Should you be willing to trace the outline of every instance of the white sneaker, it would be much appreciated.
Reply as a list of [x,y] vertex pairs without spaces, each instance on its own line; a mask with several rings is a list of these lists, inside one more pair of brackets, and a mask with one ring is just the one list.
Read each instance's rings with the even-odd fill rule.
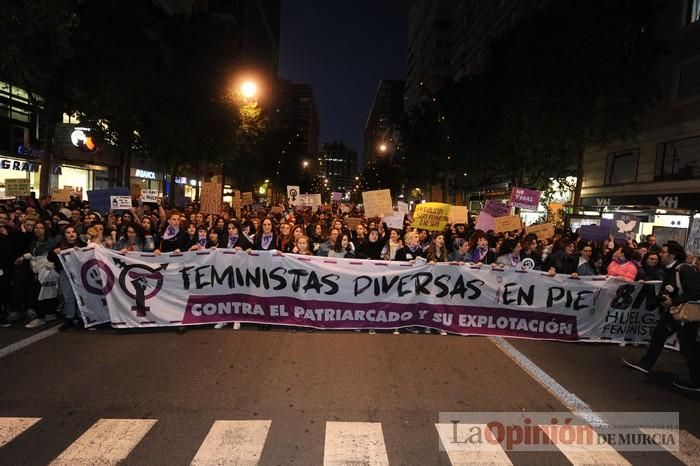
[[25,325],[25,328],[33,328],[41,326],[45,324],[45,320],[39,318],[35,318]]
[[234,330],[240,330],[241,326],[240,322],[234,322],[233,327]]
[[398,329],[394,329],[393,331],[393,335],[399,335],[400,333]]
[[55,321],[57,318],[56,314],[46,314],[44,318],[45,321],[48,322]]
[[626,346],[626,342],[622,341],[624,342],[620,342],[619,345],[619,347],[624,347]]
[[446,336],[447,334],[447,332],[443,330],[441,330],[440,333],[441,336]]
[[425,334],[431,334],[431,329],[429,328],[425,328],[424,331]]
[[227,324],[228,323],[222,322],[215,324],[215,329],[220,329],[224,328]]
[[375,329],[370,329],[369,332],[369,334],[373,335],[377,333],[376,332]]

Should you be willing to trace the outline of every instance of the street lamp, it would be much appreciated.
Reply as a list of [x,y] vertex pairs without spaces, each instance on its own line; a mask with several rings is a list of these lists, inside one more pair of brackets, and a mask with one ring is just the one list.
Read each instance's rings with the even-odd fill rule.
[[302,165],[304,166],[302,167],[306,169],[307,167],[308,169],[309,163],[309,162],[305,160]]
[[257,95],[258,91],[257,84],[250,80],[246,80],[248,81],[243,82],[240,88],[241,95],[246,99],[250,100],[254,99]]
[[383,153],[386,153],[388,149],[388,147],[386,143],[381,143],[379,146],[379,151]]

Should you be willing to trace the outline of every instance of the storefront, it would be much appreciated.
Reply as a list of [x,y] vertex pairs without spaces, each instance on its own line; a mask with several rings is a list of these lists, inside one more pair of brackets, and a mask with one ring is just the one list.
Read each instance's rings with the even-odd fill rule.
[[130,187],[134,185],[139,185],[141,189],[156,189],[159,193],[163,193],[162,173],[160,173],[142,168],[132,166],[130,176]]
[[24,159],[20,159],[2,156],[0,159],[0,198],[6,199],[5,192],[5,179],[29,179],[30,183],[30,189],[38,194],[39,190],[40,176],[40,163]]

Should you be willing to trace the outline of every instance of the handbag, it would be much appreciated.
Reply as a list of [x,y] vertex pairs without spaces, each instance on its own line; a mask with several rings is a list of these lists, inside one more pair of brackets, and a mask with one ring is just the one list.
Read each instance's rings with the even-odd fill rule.
[[[670,307],[669,312],[676,321],[691,322],[695,322],[700,321],[700,302],[686,302],[676,306]],[[676,268],[676,283],[679,295],[683,295],[683,289],[680,277],[680,266]]]

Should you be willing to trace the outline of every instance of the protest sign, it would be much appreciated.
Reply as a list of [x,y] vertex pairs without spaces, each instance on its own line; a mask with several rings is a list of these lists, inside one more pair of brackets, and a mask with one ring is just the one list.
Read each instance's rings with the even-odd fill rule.
[[633,237],[638,232],[640,224],[640,219],[633,214],[616,212],[614,213],[611,225],[610,234],[618,241]]
[[413,216],[412,228],[440,231],[444,230],[449,220],[450,204],[431,202],[427,203],[417,204]]
[[52,191],[51,198],[51,202],[63,202],[65,203],[70,202],[71,195],[75,194],[72,189],[64,189],[56,188]]
[[140,184],[132,184],[131,187],[130,192],[132,200],[138,200],[141,196],[141,192],[142,188]]
[[321,205],[321,210],[324,212],[329,212],[332,210],[332,206],[329,204],[325,204],[325,203]]
[[[90,304],[93,319],[98,320],[106,308],[112,326],[119,328],[147,328],[172,326],[209,325],[220,322],[243,322],[334,329],[389,329],[412,326],[423,326],[463,335],[482,335],[567,341],[648,341],[658,319],[657,284],[632,283],[601,277],[582,277],[573,281],[567,275],[545,276],[540,272],[508,268],[493,274],[491,266],[479,268],[443,263],[406,266],[405,263],[387,262],[378,275],[377,262],[307,256],[301,261],[293,254],[281,255],[274,251],[259,251],[252,255],[224,249],[168,254],[129,253],[123,255],[105,248],[94,248],[93,252],[69,249],[59,255],[68,276],[72,277],[81,312]],[[406,286],[420,280],[421,287]],[[635,325],[628,324],[632,314],[635,318]]]
[[298,186],[292,185],[288,185],[287,188],[287,198],[290,204],[293,205],[297,204],[298,200],[298,196],[300,195],[300,187]]
[[147,203],[157,203],[159,198],[159,191],[156,189],[144,189],[142,190],[141,191],[141,198],[142,202]]
[[608,219],[600,219],[600,225],[591,224],[593,225],[583,225],[580,229],[580,235],[581,239],[591,241],[602,241],[607,240],[610,235],[610,231],[612,226],[612,220]]
[[364,222],[362,218],[353,217],[349,217],[344,220],[346,225],[347,225],[350,230],[354,231],[357,226],[358,225]]
[[[104,214],[110,210],[111,206],[111,196],[126,196],[130,197],[129,189],[126,187],[120,187],[116,188],[111,188],[88,191],[87,194],[90,206],[94,211]],[[66,200],[61,202],[67,202]]]
[[222,209],[222,187],[221,183],[211,182],[203,182],[201,187],[200,202],[200,211],[205,214],[220,214]]
[[252,205],[253,203],[253,193],[251,192],[243,192],[241,196],[242,196],[242,204],[245,205]]
[[397,204],[397,211],[405,215],[409,214],[409,207],[408,203],[402,201],[398,201]]
[[483,211],[495,218],[496,217],[501,217],[510,215],[512,208],[510,204],[507,204],[490,199],[486,201]]
[[512,189],[510,202],[513,207],[517,207],[529,210],[537,210],[541,196],[541,192],[534,190],[516,187]]
[[494,218],[495,231],[498,233],[504,232],[508,232],[521,229],[522,225],[520,217],[516,215],[511,216],[507,216]]
[[270,210],[271,213],[273,214],[280,213],[284,212],[284,207],[280,206],[272,206]]
[[688,235],[686,249],[688,252],[693,254],[697,256],[700,255],[700,218],[695,217],[692,221]]
[[343,193],[341,192],[332,192],[331,196],[331,200],[334,201],[341,201],[343,196]]
[[30,182],[28,178],[12,178],[8,179],[5,179],[5,197],[20,197],[29,196],[31,191]]
[[553,237],[555,232],[554,224],[548,223],[541,224],[531,225],[526,228],[526,234],[535,234],[539,240],[545,240]]
[[386,214],[391,214],[393,211],[390,189],[382,189],[384,190],[364,191],[362,194],[365,217],[380,217]]
[[384,221],[389,228],[403,230],[404,224],[404,220],[405,214],[398,212],[393,212],[392,214],[384,216]]
[[298,198],[299,204],[304,207],[310,207],[314,210],[318,209],[322,205],[321,196],[320,194],[301,194]]
[[475,226],[476,230],[480,230],[484,232],[495,231],[495,218],[482,210],[477,217]]
[[466,206],[458,206],[452,205],[450,209],[449,218],[448,222],[452,225],[459,224],[468,224],[468,210]]
[[110,205],[111,209],[116,210],[127,210],[131,209],[132,205],[132,200],[130,195],[128,196],[110,196]]

